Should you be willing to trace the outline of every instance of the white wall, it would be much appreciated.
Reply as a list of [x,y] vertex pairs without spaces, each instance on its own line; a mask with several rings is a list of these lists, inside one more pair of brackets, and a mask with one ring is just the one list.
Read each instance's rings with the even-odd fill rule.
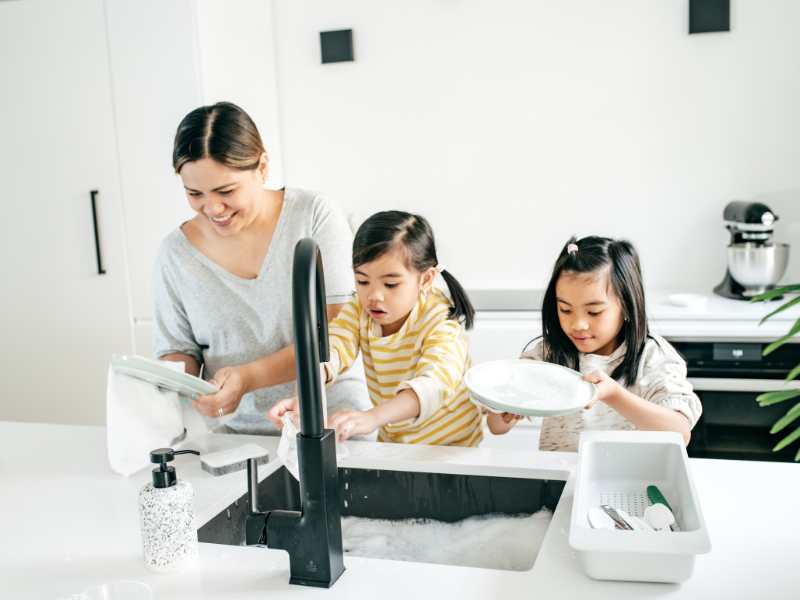
[[[782,218],[779,235],[796,246],[789,276],[800,280],[800,2],[793,0],[732,0],[731,32],[688,36],[687,0],[458,1],[273,0],[285,178],[289,184],[322,189],[349,209],[367,215],[379,209],[398,208],[424,213],[435,226],[442,260],[467,286],[543,286],[559,248],[571,233],[626,236],[640,248],[649,287],[711,290],[724,273],[726,233],[721,222],[722,207],[731,199],[766,200]],[[353,28],[356,62],[320,65],[318,32],[338,28]]]
[[198,40],[204,103],[209,104],[224,100],[234,102],[246,110],[256,123],[268,152],[269,160],[268,187],[279,189],[282,185],[281,141],[275,66],[271,0],[198,0]]

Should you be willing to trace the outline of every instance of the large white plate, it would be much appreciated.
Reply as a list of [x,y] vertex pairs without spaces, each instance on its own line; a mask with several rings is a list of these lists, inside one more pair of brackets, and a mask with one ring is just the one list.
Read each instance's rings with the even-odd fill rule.
[[595,398],[597,390],[595,385],[582,380],[580,373],[562,366],[550,363],[525,359],[508,359],[482,363],[471,368],[465,375],[465,383],[471,393],[474,400],[495,412],[508,412],[525,416],[557,416],[578,412]]
[[146,381],[154,385],[194,399],[201,395],[215,394],[219,389],[212,384],[202,379],[183,372],[176,371],[163,364],[163,362],[132,355],[112,355],[111,364],[115,371]]

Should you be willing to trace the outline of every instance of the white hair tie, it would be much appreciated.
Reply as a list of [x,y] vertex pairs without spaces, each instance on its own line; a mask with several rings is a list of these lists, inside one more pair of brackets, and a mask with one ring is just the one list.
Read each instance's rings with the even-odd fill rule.
[[575,243],[569,243],[567,247],[567,253],[571,255],[577,253],[579,248],[577,244]]
[[445,267],[441,264],[437,264],[435,268],[436,272],[440,274],[445,270]]

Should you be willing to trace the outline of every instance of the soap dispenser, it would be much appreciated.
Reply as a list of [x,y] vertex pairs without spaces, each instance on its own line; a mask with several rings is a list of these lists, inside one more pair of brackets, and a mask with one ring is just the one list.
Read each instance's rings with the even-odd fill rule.
[[194,521],[194,490],[189,482],[177,479],[175,467],[166,464],[174,460],[175,455],[191,453],[199,455],[198,451],[190,450],[175,451],[171,448],[160,448],[150,452],[150,461],[160,466],[152,470],[152,482],[145,485],[139,493],[139,512],[144,558],[147,567],[154,571],[163,572],[173,571],[179,569],[196,558],[198,550],[198,539]]

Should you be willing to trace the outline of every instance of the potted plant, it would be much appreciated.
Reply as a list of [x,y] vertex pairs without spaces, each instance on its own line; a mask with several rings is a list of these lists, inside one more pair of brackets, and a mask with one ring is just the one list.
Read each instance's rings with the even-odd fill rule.
[[[795,295],[761,319],[761,323],[781,312],[800,303],[800,284],[793,284],[771,290],[763,294],[754,297],[752,301],[767,301],[786,294]],[[769,406],[789,400],[800,397],[800,389],[786,389],[760,394],[756,399],[761,407]],[[775,422],[770,431],[773,435],[783,431],[800,417],[800,400],[779,419]],[[765,356],[800,334],[800,317],[793,324],[787,334],[781,337],[765,347],[762,354]],[[779,451],[800,439],[800,424],[793,431],[787,435],[773,448],[773,452]],[[787,384],[800,376],[800,363],[790,371],[785,380]],[[795,461],[800,461],[800,448],[794,458]]]

